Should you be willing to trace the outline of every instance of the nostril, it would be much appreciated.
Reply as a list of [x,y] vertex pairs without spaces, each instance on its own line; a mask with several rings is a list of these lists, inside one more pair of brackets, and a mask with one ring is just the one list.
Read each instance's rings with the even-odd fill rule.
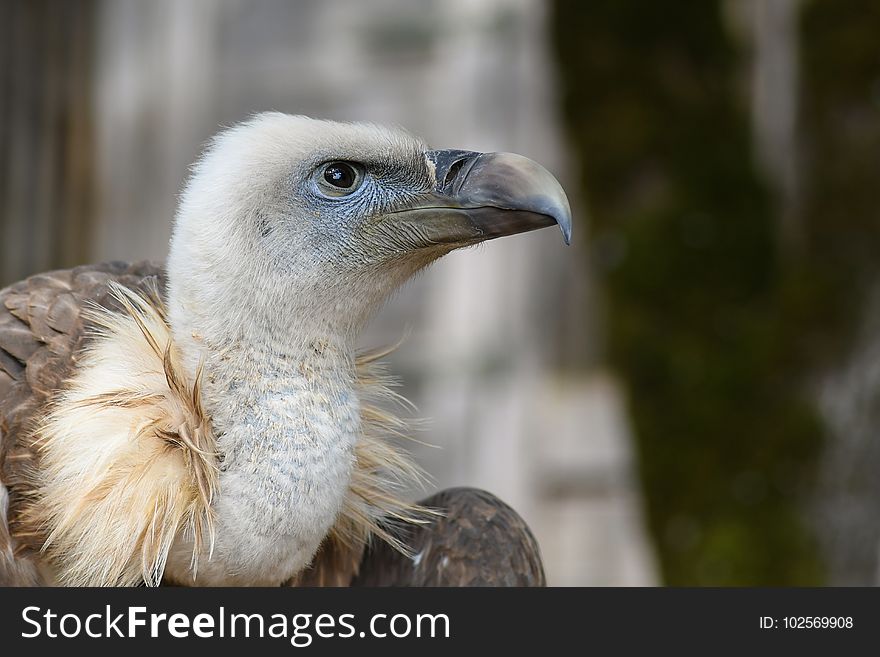
[[466,158],[462,158],[455,161],[449,168],[444,179],[443,186],[445,188],[449,186],[455,179],[461,170],[464,164]]
[[483,154],[478,152],[454,149],[427,151],[425,157],[433,174],[434,184],[437,192],[448,195],[457,194],[464,185],[472,169]]

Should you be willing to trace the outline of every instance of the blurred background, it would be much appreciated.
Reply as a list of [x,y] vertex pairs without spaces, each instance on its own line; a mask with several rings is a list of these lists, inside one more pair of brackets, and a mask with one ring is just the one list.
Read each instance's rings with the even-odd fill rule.
[[177,194],[204,141],[219,129],[262,109],[403,125],[438,147],[516,151],[544,163],[567,187],[576,217],[572,248],[551,230],[506,239],[447,257],[395,297],[364,336],[365,348],[408,338],[389,361],[426,423],[413,450],[439,488],[467,484],[492,490],[522,512],[540,540],[550,583],[561,585],[867,585],[880,583],[880,123],[880,4],[871,0],[373,0],[0,0],[0,286],[46,269],[108,259],[164,260]]

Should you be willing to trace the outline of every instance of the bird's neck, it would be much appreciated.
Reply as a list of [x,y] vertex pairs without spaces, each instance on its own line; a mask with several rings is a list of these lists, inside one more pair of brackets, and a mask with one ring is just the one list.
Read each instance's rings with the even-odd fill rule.
[[[313,320],[309,322],[293,304],[275,308],[271,318],[256,310],[238,315],[225,324],[203,316],[191,305],[184,321],[174,324],[182,309],[171,316],[176,341],[192,371],[202,363],[203,403],[212,420],[222,458],[219,494],[215,502],[216,520],[214,555],[198,572],[202,584],[228,583],[229,572],[236,573],[240,584],[277,585],[309,563],[324,536],[332,527],[347,495],[354,461],[354,447],[360,432],[360,409],[356,391],[355,351],[351,327]],[[297,321],[283,321],[292,310]]]

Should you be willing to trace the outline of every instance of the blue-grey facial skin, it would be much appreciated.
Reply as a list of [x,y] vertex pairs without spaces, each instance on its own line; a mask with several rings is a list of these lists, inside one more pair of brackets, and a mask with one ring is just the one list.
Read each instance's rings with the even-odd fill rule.
[[[287,180],[290,205],[299,209],[292,228],[326,264],[352,271],[395,261],[417,261],[423,264],[457,248],[504,236],[559,224],[567,244],[570,238],[571,218],[568,203],[559,184],[543,167],[521,156],[504,153],[485,154],[467,151],[414,151],[406,157],[360,159],[346,158],[344,154],[326,155],[303,165]],[[335,163],[352,167],[357,174],[357,182],[348,190],[336,189],[322,178],[326,167]]]
[[[290,181],[290,200],[293,207],[305,208],[308,223],[305,233],[315,251],[329,254],[332,245],[336,262],[341,258],[363,264],[403,255],[424,245],[417,237],[392,225],[383,225],[383,220],[396,209],[415,203],[418,199],[431,191],[433,183],[424,155],[419,152],[404,160],[387,161],[380,159],[354,161],[343,156],[323,158],[319,161],[312,162],[292,175]],[[362,175],[355,188],[349,192],[338,190],[332,195],[321,185],[320,178],[326,165],[336,162],[348,163],[360,169]]]

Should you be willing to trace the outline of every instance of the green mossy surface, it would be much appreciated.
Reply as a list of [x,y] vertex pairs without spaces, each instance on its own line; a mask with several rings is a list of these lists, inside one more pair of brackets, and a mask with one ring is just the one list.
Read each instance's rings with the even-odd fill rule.
[[844,356],[859,318],[867,281],[876,276],[880,156],[877,108],[880,103],[880,4],[856,0],[807,2],[800,17],[803,76],[800,129],[805,147],[800,210],[801,240],[782,247],[778,204],[754,166],[747,101],[742,92],[743,57],[723,25],[722,3],[703,0],[660,2],[556,0],[552,25],[568,131],[582,166],[582,191],[590,210],[589,236],[607,308],[607,356],[627,386],[649,523],[658,550],[664,582],[675,585],[810,585],[824,582],[823,567],[807,511],[824,437],[822,426],[808,389],[812,379],[824,366]]

